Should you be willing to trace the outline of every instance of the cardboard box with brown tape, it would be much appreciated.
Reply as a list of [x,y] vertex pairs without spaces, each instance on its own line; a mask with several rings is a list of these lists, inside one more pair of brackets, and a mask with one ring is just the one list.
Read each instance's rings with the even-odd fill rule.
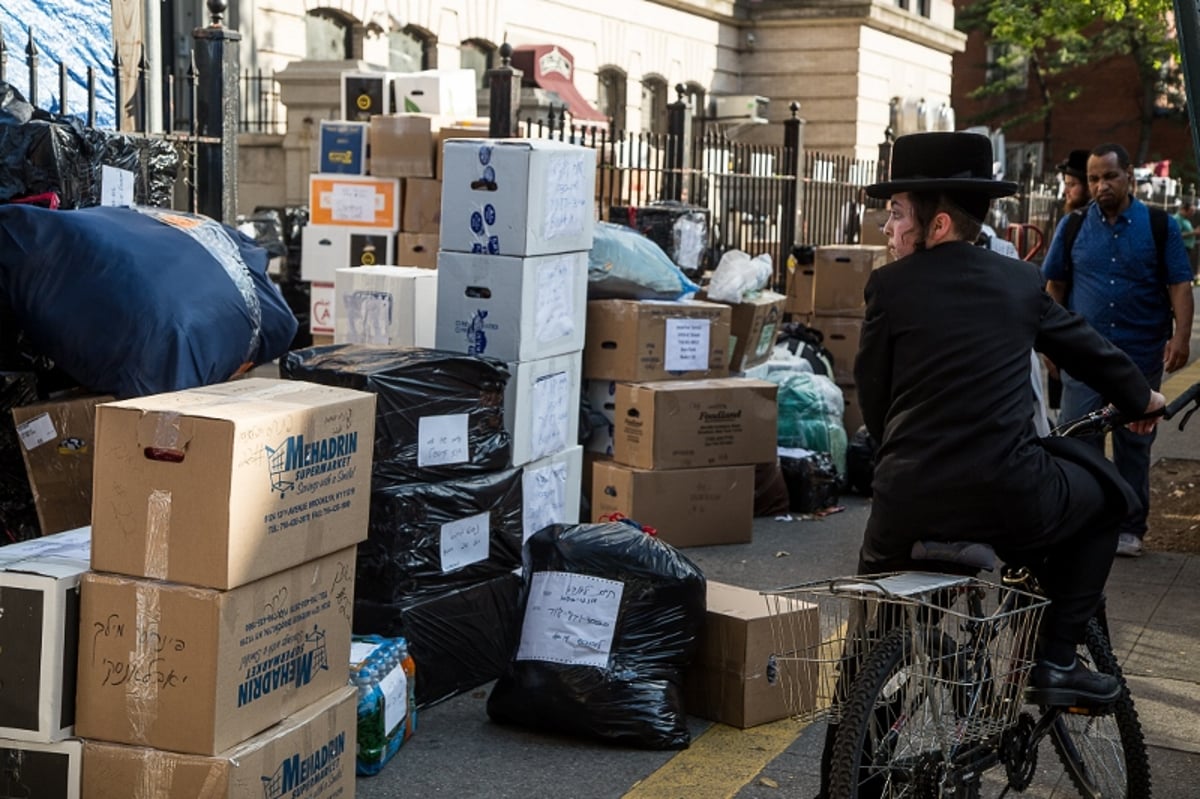
[[813,311],[818,316],[865,316],[864,290],[871,271],[888,263],[888,249],[882,246],[853,245],[818,246],[815,256],[813,286]]
[[637,381],[723,377],[727,375],[732,312],[727,305],[696,301],[684,302],[617,300],[588,301],[584,350],[584,377],[590,379]]

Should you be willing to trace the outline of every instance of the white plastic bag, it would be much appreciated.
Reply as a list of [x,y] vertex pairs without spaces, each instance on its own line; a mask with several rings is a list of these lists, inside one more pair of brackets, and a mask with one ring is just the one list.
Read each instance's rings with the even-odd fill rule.
[[738,304],[753,296],[767,286],[772,275],[772,263],[771,256],[765,253],[752,258],[744,251],[733,249],[724,254],[712,276],[707,292],[708,300],[733,304]]

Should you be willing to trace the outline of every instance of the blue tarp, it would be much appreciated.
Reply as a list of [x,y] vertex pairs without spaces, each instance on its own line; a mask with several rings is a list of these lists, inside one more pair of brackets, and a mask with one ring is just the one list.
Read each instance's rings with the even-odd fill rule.
[[94,66],[96,77],[96,126],[109,129],[115,124],[111,0],[4,0],[0,5],[0,31],[8,48],[7,81],[18,89],[24,97],[29,98],[29,76],[25,53],[30,26],[39,52],[38,75],[38,106],[51,112],[62,113],[57,64],[66,63],[69,80],[66,112],[84,118],[87,112],[87,67]]

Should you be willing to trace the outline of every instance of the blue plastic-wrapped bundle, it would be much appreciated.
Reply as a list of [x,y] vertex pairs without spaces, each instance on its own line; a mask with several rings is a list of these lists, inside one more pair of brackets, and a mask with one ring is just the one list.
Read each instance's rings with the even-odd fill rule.
[[350,678],[357,689],[357,743],[356,774],[373,775],[378,773],[416,729],[417,711],[415,700],[415,665],[404,639],[372,636],[354,636],[351,652]]

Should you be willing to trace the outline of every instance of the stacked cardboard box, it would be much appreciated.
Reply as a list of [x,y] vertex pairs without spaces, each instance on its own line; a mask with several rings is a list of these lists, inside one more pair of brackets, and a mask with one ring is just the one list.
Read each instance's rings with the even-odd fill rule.
[[887,263],[889,259],[887,246],[875,245],[836,245],[817,248],[814,266],[813,293],[813,325],[824,334],[824,345],[834,357],[834,380],[841,388],[846,405],[842,420],[849,436],[853,435],[862,423],[854,382],[853,367],[858,348],[865,309],[864,290],[871,271]]
[[9,765],[0,776],[0,793],[7,796],[35,796],[47,799],[76,799],[80,796],[81,742],[71,737],[74,731],[76,670],[79,623],[79,581],[88,568],[90,532],[85,528],[0,547],[0,758]]
[[84,745],[85,797],[127,796],[165,769],[176,774],[170,785],[154,785],[158,798],[193,797],[208,775],[236,797],[249,770],[256,786],[278,782],[288,792],[328,798],[353,792],[354,692],[346,690],[355,577],[355,547],[366,535],[375,398],[359,391],[286,381],[250,379],[219,385],[98,405],[91,568],[81,579],[76,729]]
[[776,385],[763,381],[727,377],[731,307],[717,303],[598,300],[589,303],[584,365],[590,405],[610,416],[612,426],[598,430],[587,445],[599,457],[590,464],[592,520],[618,513],[655,528],[664,540],[677,546],[749,541],[753,529],[754,464],[775,458],[776,418]]

